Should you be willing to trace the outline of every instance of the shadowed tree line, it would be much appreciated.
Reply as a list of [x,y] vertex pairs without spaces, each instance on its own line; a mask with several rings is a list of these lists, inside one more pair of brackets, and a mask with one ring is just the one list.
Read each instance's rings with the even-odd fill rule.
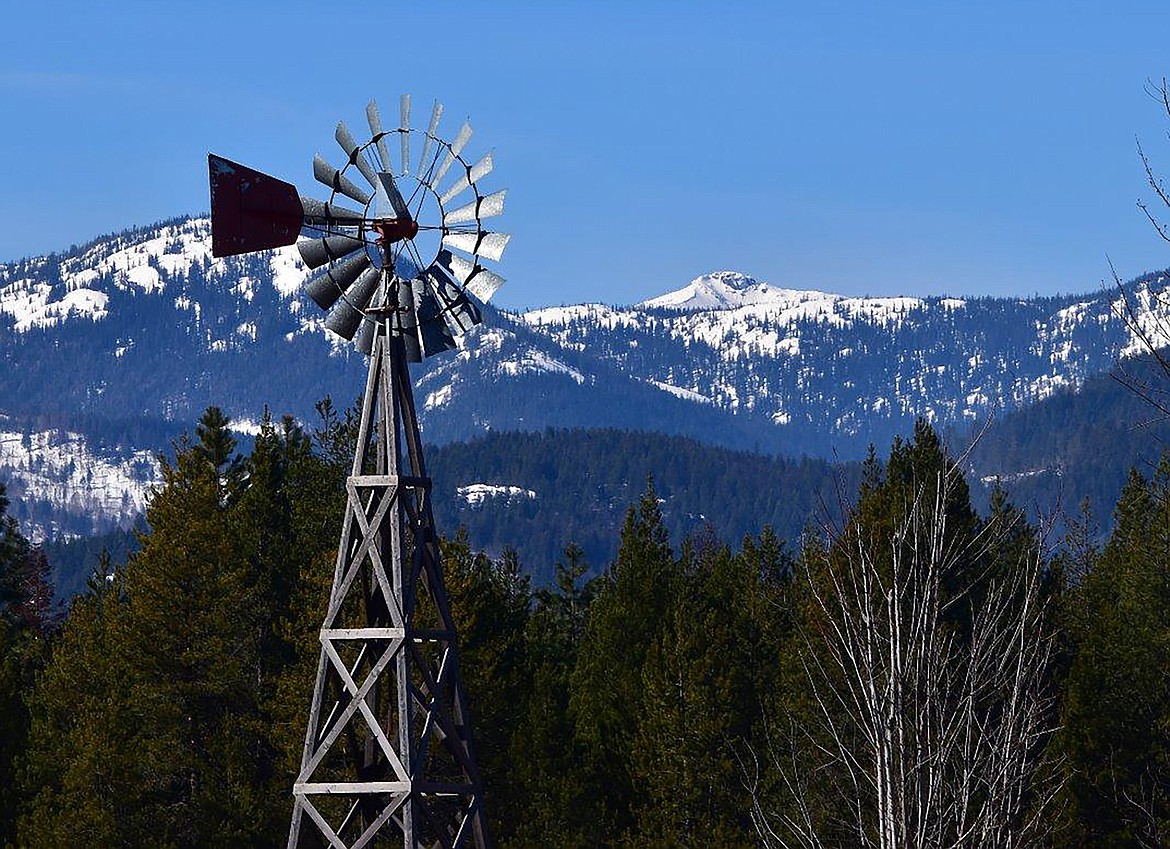
[[[1170,839],[1170,462],[1149,478],[1131,473],[1108,541],[1098,549],[1087,510],[1055,551],[998,490],[985,516],[976,511],[957,462],[922,423],[883,460],[872,454],[842,519],[787,543],[766,527],[732,546],[704,532],[672,545],[652,482],[627,512],[612,562],[591,565],[570,542],[545,588],[534,588],[514,553],[491,560],[458,532],[444,543],[445,578],[461,634],[462,664],[494,833],[501,846],[1160,846]],[[165,463],[139,550],[117,571],[101,565],[63,618],[54,617],[43,554],[23,540],[10,518],[0,525],[0,843],[20,847],[119,846],[182,847],[283,845],[301,748],[353,437],[353,419],[323,404],[323,424],[310,436],[289,420],[265,422],[251,452],[242,457],[219,410],[211,407]]]

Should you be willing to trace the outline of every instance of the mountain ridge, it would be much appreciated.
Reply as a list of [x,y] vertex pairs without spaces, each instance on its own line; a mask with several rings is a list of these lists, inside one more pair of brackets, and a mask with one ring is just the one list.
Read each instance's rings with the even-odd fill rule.
[[[1149,273],[1118,290],[1037,298],[863,297],[776,287],[740,272],[717,270],[661,295],[627,306],[583,304],[510,312],[484,307],[485,324],[460,339],[459,348],[411,370],[424,434],[431,444],[449,444],[503,431],[555,428],[611,428],[655,431],[735,449],[798,457],[859,459],[870,444],[885,445],[921,415],[943,430],[962,432],[991,413],[1025,409],[1064,388],[1075,388],[1144,346],[1135,324],[1160,340],[1170,322],[1167,274]],[[293,248],[225,259],[211,258],[206,218],[178,218],[91,241],[63,252],[0,265],[0,412],[26,429],[85,433],[95,445],[156,452],[166,448],[165,429],[186,430],[208,404],[220,405],[233,419],[256,422],[267,408],[313,426],[317,401],[329,394],[345,407],[362,389],[365,359],[324,329],[319,312],[298,292],[308,273]]]

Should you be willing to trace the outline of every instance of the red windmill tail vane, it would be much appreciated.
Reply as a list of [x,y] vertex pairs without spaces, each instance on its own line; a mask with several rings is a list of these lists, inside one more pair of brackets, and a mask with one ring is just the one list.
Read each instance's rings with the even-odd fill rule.
[[214,154],[208,155],[212,220],[212,253],[214,257],[222,257],[291,245],[297,240],[305,215],[305,211],[295,186]]

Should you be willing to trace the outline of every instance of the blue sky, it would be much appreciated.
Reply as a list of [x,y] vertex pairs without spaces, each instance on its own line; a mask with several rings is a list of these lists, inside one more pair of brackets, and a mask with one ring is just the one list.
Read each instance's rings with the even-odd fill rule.
[[492,188],[510,188],[505,229],[515,234],[500,271],[510,280],[497,299],[506,306],[598,301],[628,303],[676,288],[703,272],[730,267],[780,286],[866,294],[1024,295],[1094,290],[1109,278],[1108,254],[1123,277],[1170,265],[1170,246],[1160,242],[1134,204],[1147,194],[1134,136],[1170,176],[1170,123],[1143,88],[1170,73],[1170,2],[801,3],[693,2],[278,3],[205,0],[197,3],[19,3],[6,7],[0,54],[0,261],[61,248],[113,230],[207,208],[206,152],[214,151],[296,183],[312,195],[311,155],[339,158],[331,134],[339,117],[361,127],[365,101],[376,96],[390,113],[400,91],[413,93],[417,124],[435,97],[447,105],[446,134],[468,115],[476,131],[469,151],[496,150]]

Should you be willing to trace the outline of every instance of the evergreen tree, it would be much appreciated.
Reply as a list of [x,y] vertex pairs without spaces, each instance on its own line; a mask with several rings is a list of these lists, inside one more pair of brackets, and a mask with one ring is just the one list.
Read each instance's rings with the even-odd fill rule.
[[303,661],[305,626],[291,621],[306,607],[301,594],[316,595],[318,583],[300,580],[311,564],[320,567],[322,548],[316,518],[307,522],[313,534],[300,535],[308,518],[298,508],[297,481],[316,472],[307,441],[290,420],[278,429],[266,418],[250,458],[236,462],[226,419],[209,411],[200,421],[199,442],[179,441],[175,458],[162,464],[164,483],[150,502],[141,551],[110,581],[96,581],[74,607],[57,650],[32,696],[36,710],[27,781],[34,796],[22,821],[21,841],[29,845],[74,845],[79,836],[94,845],[207,846],[272,845],[285,839],[289,790],[302,736],[287,730],[301,710],[290,707],[293,692],[300,705],[310,688]]
[[680,586],[680,568],[671,549],[652,479],[644,495],[627,513],[616,558],[603,581],[591,609],[577,665],[573,673],[570,704],[577,743],[582,752],[585,783],[589,796],[582,806],[591,831],[586,835],[587,843],[608,845],[635,825],[631,801],[638,795],[631,763],[631,753],[644,700],[643,667],[647,655],[657,639]]
[[1170,692],[1166,675],[1170,659],[1170,458],[1164,458],[1151,482],[1132,470],[1116,509],[1114,531],[1084,580],[1078,605],[1083,614],[1074,619],[1076,646],[1066,690],[1061,744],[1068,763],[1068,793],[1072,811],[1061,838],[1069,846],[1158,846],[1170,842]]
[[760,565],[760,548],[753,547],[737,557],[724,546],[706,545],[684,556],[683,591],[677,594],[643,667],[644,700],[633,745],[634,801],[638,828],[628,841],[630,845],[679,846],[740,846],[749,842],[751,823],[739,757],[761,715],[763,694],[775,688],[775,646],[767,643],[764,624],[773,612],[766,605]]
[[592,596],[593,584],[581,582],[588,569],[580,547],[572,542],[565,548],[563,559],[556,564],[554,587],[537,591],[526,637],[531,682],[530,691],[512,738],[513,779],[519,792],[517,824],[513,842],[518,846],[585,846],[593,824],[582,818],[587,811],[584,778],[581,772],[582,752],[576,744],[569,707],[571,675],[576,663]]
[[130,684],[131,672],[121,640],[123,634],[124,600],[121,576],[94,576],[84,593],[75,600],[48,662],[29,698],[33,718],[22,777],[27,801],[20,819],[18,845],[33,847],[134,845],[142,836],[126,838],[119,823],[130,811],[134,781],[132,737],[135,721],[123,688]]
[[521,575],[515,555],[508,552],[496,563],[481,552],[472,552],[463,528],[458,535],[443,546],[445,582],[459,638],[460,672],[467,695],[469,712],[473,728],[476,760],[487,791],[485,797],[496,839],[505,843],[519,827],[511,743],[512,736],[528,700],[530,684],[527,666],[525,634],[531,598],[527,577]]
[[55,623],[52,611],[52,588],[47,579],[48,567],[42,550],[30,546],[19,530],[14,518],[7,513],[8,502],[4,485],[0,482],[0,789],[0,845],[6,845],[14,838],[19,798],[16,789],[17,763],[27,744],[29,717],[25,696],[46,655],[48,638]]

